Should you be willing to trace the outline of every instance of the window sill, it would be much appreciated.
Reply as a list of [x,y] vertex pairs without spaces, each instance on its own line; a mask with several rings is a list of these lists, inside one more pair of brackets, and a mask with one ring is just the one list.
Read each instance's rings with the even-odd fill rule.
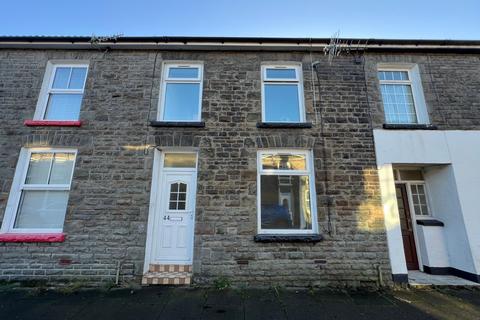
[[64,242],[66,237],[64,233],[34,233],[30,234],[26,233],[4,233],[0,235],[0,242],[45,242],[51,243],[56,242]]
[[149,126],[156,127],[194,127],[201,128],[205,127],[205,122],[203,121],[193,122],[183,121],[151,121]]
[[420,220],[416,220],[416,221],[418,225],[427,226],[435,226],[444,227],[444,223],[441,221],[433,219],[424,219]]
[[82,121],[66,121],[46,120],[25,120],[24,123],[25,126],[43,126],[72,127],[79,127],[82,125]]
[[295,123],[283,122],[258,122],[256,126],[258,127],[256,128],[301,128],[299,129],[306,128],[312,128],[312,123],[310,122]]
[[319,234],[259,234],[254,236],[254,241],[257,242],[271,243],[272,242],[296,242],[311,243],[315,243],[319,242],[323,240],[323,236]]
[[383,128],[385,129],[396,130],[437,130],[437,128],[435,125],[427,124],[383,124]]

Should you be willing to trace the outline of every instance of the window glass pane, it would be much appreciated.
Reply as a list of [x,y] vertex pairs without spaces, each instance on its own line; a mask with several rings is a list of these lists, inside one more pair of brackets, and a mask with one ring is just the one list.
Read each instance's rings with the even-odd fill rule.
[[421,170],[400,170],[401,181],[402,180],[423,180],[423,175]]
[[186,204],[186,197],[187,185],[183,183],[173,183],[175,184],[171,184],[170,191],[169,210],[185,210]]
[[[164,167],[186,168],[195,168],[196,166],[196,154],[194,153],[166,153],[165,156],[164,163]],[[182,191],[186,191],[184,190],[179,190]]]
[[51,161],[54,153],[32,153],[30,158],[29,165],[25,182],[25,184],[48,184],[48,177]]
[[262,229],[287,229],[308,230],[312,228],[312,218],[309,179],[308,176],[289,176],[261,175],[261,225]]
[[185,210],[186,206],[186,202],[182,201],[184,202],[179,201],[181,202],[178,202],[177,206],[177,210]]
[[381,86],[381,90],[386,119],[387,123],[417,123],[417,120],[412,92],[410,85],[382,84]]
[[58,89],[67,89],[68,87],[68,83],[70,75],[71,69],[72,68],[66,67],[57,67],[56,70],[53,83],[51,88]]
[[184,67],[183,68],[177,67],[170,67],[168,73],[168,78],[192,78],[197,79],[199,74],[199,70],[198,68],[194,68],[188,67],[190,68]]
[[163,120],[181,121],[183,120],[190,121],[199,119],[199,91],[200,85],[197,83],[167,83],[166,87]]
[[83,67],[76,67],[72,69],[71,79],[70,80],[69,89],[83,89],[87,70],[87,68]]
[[47,109],[45,115],[45,120],[78,120],[79,118],[80,109],[82,98],[82,94],[51,94],[47,105]]
[[54,157],[54,161],[53,161],[49,184],[70,184],[70,181],[73,168],[74,160],[75,155],[71,153],[56,153]]
[[296,69],[286,69],[288,68],[282,69],[284,68],[280,69],[266,68],[266,73],[267,79],[296,79]]
[[62,228],[68,201],[68,191],[23,191],[21,197],[20,203],[15,223],[13,228]]
[[416,185],[411,185],[412,200],[413,200],[415,214],[418,215],[429,215],[424,185],[418,184]]
[[379,71],[378,74],[379,80],[397,80],[402,81],[409,80],[408,73],[408,71]]
[[275,85],[271,84],[265,84],[264,88],[265,100],[265,121],[282,122],[300,122],[300,117],[298,89],[298,84],[280,84]]
[[265,169],[291,170],[306,170],[306,156],[300,154],[294,155],[296,154],[262,154],[262,168]]

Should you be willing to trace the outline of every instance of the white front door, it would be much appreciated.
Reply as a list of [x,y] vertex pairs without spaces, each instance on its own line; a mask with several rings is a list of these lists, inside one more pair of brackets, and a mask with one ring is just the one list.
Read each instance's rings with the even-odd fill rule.
[[154,252],[153,263],[162,264],[188,264],[192,262],[194,222],[195,203],[196,185],[194,172],[172,172],[168,171],[163,173],[161,181],[160,198],[157,217],[156,236],[154,242]]
[[196,153],[172,153],[161,154],[157,153],[156,164],[158,169],[154,169],[153,194],[152,200],[154,204],[151,208],[147,238],[147,251],[145,269],[146,271],[149,264],[192,264],[193,254],[196,190]]

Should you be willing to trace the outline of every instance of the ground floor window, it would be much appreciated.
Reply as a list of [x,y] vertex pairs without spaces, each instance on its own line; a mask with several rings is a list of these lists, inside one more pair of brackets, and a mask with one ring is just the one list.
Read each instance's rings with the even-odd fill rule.
[[316,232],[316,209],[314,205],[314,181],[312,160],[310,151],[284,150],[263,150],[258,152],[258,202],[259,206],[258,211],[259,233],[312,233]]
[[9,203],[2,227],[2,231],[13,232],[61,232],[63,228],[76,155],[76,151],[69,149],[45,149],[22,149],[9,199]]

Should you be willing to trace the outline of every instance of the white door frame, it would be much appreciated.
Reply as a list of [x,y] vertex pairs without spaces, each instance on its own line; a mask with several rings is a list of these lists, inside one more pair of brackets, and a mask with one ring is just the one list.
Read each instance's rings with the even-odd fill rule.
[[[427,220],[428,219],[432,219],[431,212],[432,214],[431,208],[428,187],[425,180],[402,180],[399,173],[397,174],[394,173],[394,184],[404,184],[407,194],[407,198],[410,216],[412,224],[413,232],[418,263],[419,267],[419,271],[424,272],[422,257],[420,249],[420,243],[418,233],[417,219]],[[428,212],[430,213],[430,215],[422,216],[417,216],[414,211],[413,200],[411,189],[411,184],[421,184],[424,186]],[[399,171],[403,168],[393,168],[393,170],[397,170]]]
[[[147,227],[146,246],[143,273],[148,272],[150,263],[153,259],[153,243],[155,239],[155,227],[161,217],[157,214],[160,204],[159,190],[163,183],[162,178],[164,170],[175,172],[193,172],[193,179],[197,184],[198,162],[198,150],[194,149],[175,149],[164,149],[161,151],[157,149],[154,149],[154,156],[152,177]],[[163,168],[164,158],[164,153],[195,153],[197,156],[195,168],[181,169],[183,168]],[[193,205],[193,232],[195,228],[196,210],[196,194],[194,194],[195,202]],[[194,239],[194,233],[192,239],[192,255],[191,259],[193,259]]]

